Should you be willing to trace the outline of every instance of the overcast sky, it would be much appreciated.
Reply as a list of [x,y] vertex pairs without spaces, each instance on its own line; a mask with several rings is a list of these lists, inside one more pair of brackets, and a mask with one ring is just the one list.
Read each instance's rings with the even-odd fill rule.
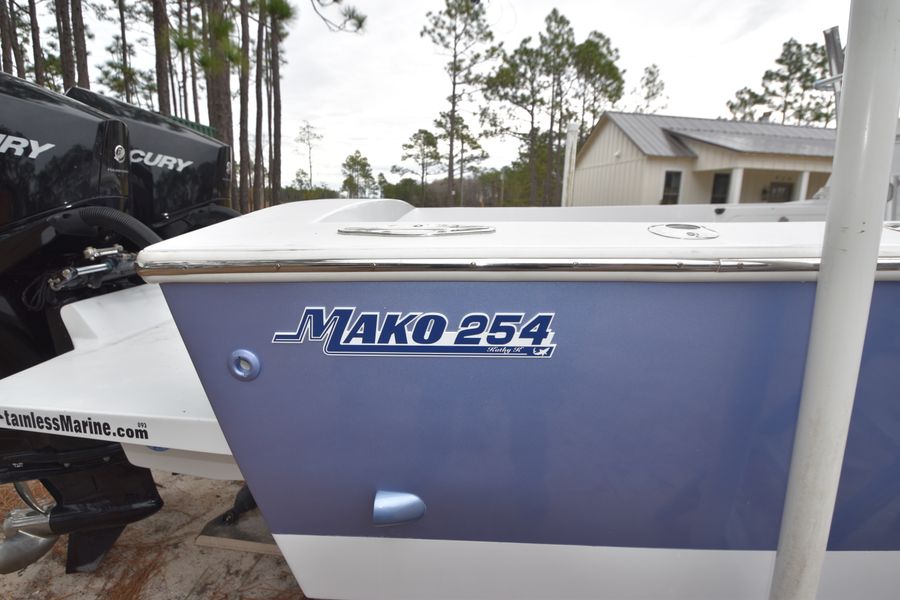
[[[294,2],[298,10],[284,45],[287,64],[282,68],[284,108],[283,125],[283,179],[289,184],[297,168],[307,166],[306,152],[294,139],[303,119],[309,120],[324,137],[313,154],[314,181],[339,188],[342,178],[339,167],[347,155],[358,149],[369,158],[376,176],[381,171],[393,182],[390,167],[400,161],[401,145],[419,128],[432,128],[432,121],[445,106],[450,84],[443,69],[446,60],[429,41],[419,36],[428,10],[440,10],[444,1],[347,0],[369,17],[363,34],[329,33],[304,0]],[[743,85],[758,87],[763,72],[774,64],[784,41],[793,36],[803,43],[823,42],[822,30],[838,25],[845,44],[850,0],[744,0],[736,3],[719,0],[560,0],[556,2],[529,0],[485,0],[488,17],[496,38],[512,49],[526,36],[535,36],[543,29],[543,19],[554,5],[572,22],[578,43],[593,29],[606,34],[621,53],[620,67],[626,70],[626,93],[636,88],[645,65],[658,63],[668,99],[664,114],[714,118],[727,115],[726,101]],[[517,143],[514,139],[495,139],[484,142],[491,156],[485,166],[501,167],[516,157]],[[97,50],[107,44],[116,26],[97,25],[93,56],[98,63]],[[630,111],[636,101],[627,94],[616,108]]]

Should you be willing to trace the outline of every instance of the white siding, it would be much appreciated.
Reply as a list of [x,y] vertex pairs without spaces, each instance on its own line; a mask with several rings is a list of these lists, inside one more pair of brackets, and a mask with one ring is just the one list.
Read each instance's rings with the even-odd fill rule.
[[714,176],[713,172],[706,171],[700,172],[695,171],[690,174],[691,186],[688,193],[684,194],[680,203],[689,204],[709,204],[711,199]]
[[747,169],[773,170],[784,171],[805,171],[830,173],[832,165],[832,157],[804,157],[769,154],[749,154],[739,153],[716,146],[684,138],[685,143],[698,157],[694,168],[698,171],[729,171],[735,167],[743,167]]
[[640,204],[659,204],[662,199],[666,171],[680,171],[682,175],[678,203],[695,202],[699,200],[693,200],[697,194],[697,179],[693,171],[695,158],[666,158],[652,157],[647,159],[643,179],[642,190],[640,196]]
[[611,122],[607,121],[578,162],[575,175],[574,205],[608,205],[645,203],[642,195],[647,159],[629,139]]

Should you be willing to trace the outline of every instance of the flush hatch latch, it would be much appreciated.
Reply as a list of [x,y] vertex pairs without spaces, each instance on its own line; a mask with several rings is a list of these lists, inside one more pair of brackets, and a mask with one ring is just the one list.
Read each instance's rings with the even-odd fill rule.
[[404,223],[402,224],[391,224],[375,226],[348,226],[339,228],[338,233],[348,235],[388,236],[409,237],[424,237],[458,235],[479,234],[490,234],[496,231],[495,227],[486,225],[446,224]]

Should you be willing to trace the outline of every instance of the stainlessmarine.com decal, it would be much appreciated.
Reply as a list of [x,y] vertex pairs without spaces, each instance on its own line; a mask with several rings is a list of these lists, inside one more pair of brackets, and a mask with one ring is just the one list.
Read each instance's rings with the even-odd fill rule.
[[89,417],[74,417],[70,415],[60,414],[49,416],[38,414],[33,412],[21,413],[4,410],[0,413],[0,427],[57,433],[67,433],[103,436],[110,438],[145,440],[149,439],[149,433],[146,423],[137,422],[133,427],[113,425],[109,422]]
[[301,343],[309,341],[321,342],[324,353],[330,355],[466,356],[524,358],[551,358],[556,347],[552,325],[555,313],[539,313],[531,315],[513,312],[465,314],[454,327],[444,314],[433,312],[357,312],[357,308],[341,307],[328,311],[323,307],[306,307],[295,330],[274,333],[272,343]]

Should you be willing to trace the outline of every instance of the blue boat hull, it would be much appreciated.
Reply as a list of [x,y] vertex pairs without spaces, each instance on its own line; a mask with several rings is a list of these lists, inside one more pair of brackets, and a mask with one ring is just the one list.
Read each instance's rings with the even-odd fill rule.
[[[230,446],[274,534],[284,535],[383,537],[615,547],[726,550],[772,550],[776,547],[800,393],[815,285],[805,283],[420,282],[165,284],[164,293]],[[900,283],[879,282],[876,289],[829,550],[900,550]],[[357,353],[328,353],[328,339],[273,343],[274,334],[299,330],[308,307],[354,307],[353,315],[427,312],[445,316],[452,327],[471,313],[552,314],[552,353],[539,357]],[[372,500],[377,489],[418,494],[428,506],[422,519],[388,528],[372,525]],[[259,376],[245,382],[232,375],[228,358],[235,349],[249,350],[260,360]],[[357,342],[366,342],[365,328],[357,328]]]

